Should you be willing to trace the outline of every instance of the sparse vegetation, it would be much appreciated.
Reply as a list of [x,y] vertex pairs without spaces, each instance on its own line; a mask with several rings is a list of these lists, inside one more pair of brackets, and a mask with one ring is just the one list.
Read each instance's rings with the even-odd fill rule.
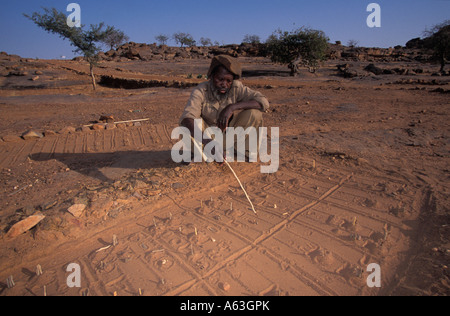
[[446,20],[446,21],[431,28],[430,30],[426,30],[424,33],[427,37],[424,41],[425,48],[433,50],[433,56],[440,64],[440,72],[444,72],[446,63],[450,58],[450,20]]
[[174,39],[176,43],[180,45],[180,47],[187,46],[195,46],[196,42],[190,34],[186,33],[178,32],[173,35],[173,39]]
[[160,45],[166,45],[169,39],[169,36],[162,34],[159,35],[155,37],[155,38]]
[[246,34],[243,40],[243,43],[252,44],[257,44],[261,43],[261,40],[259,36],[257,35],[251,35],[247,34],[247,36]]
[[114,27],[111,27],[111,29],[102,41],[104,44],[108,46],[111,50],[116,49],[123,44],[129,41],[130,39],[123,31],[119,30]]
[[325,61],[328,48],[328,43],[329,39],[323,31],[305,28],[301,28],[292,32],[283,31],[279,30],[270,36],[267,42],[267,48],[273,62],[288,64],[288,66],[291,70],[291,75],[295,76],[298,72],[298,67],[301,65],[308,67],[309,71],[313,73],[319,68],[321,61]]
[[83,27],[70,27],[67,23],[67,18],[65,14],[54,9],[43,8],[44,13],[42,14],[35,12],[30,16],[24,13],[24,16],[33,21],[38,26],[42,28],[47,32],[59,35],[62,38],[70,41],[71,45],[75,47],[74,52],[83,54],[85,58],[89,63],[90,67],[90,72],[92,79],[93,88],[95,91],[96,87],[94,72],[94,66],[96,66],[99,60],[98,54],[101,50],[99,44],[104,43],[108,37],[115,33],[117,36],[118,32],[114,27],[108,26],[105,27],[104,22],[97,25],[90,25],[89,30],[83,30]]
[[203,36],[200,40],[200,44],[205,47],[207,46],[211,46],[213,45],[211,39],[209,38],[203,38]]
[[355,48],[358,47],[359,41],[352,39],[347,42],[347,46]]

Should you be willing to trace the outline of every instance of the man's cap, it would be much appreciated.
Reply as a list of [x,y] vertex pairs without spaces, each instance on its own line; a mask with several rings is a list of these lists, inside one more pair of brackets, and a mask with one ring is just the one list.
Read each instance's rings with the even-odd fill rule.
[[242,68],[240,63],[234,58],[230,56],[226,55],[218,55],[213,58],[211,64],[210,68],[208,72],[208,77],[210,78],[217,67],[222,66],[239,79],[242,77]]

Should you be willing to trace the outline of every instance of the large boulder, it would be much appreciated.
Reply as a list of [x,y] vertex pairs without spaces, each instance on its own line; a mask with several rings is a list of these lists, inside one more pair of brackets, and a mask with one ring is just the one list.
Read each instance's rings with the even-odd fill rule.
[[384,70],[378,67],[373,64],[369,64],[368,66],[363,69],[365,70],[372,73],[376,75],[382,75],[384,72]]

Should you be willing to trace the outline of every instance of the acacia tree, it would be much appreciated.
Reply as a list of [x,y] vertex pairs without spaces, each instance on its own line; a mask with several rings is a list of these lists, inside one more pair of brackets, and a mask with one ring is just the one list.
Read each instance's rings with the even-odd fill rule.
[[23,15],[33,21],[38,26],[42,28],[47,32],[59,35],[62,38],[70,41],[71,45],[75,47],[74,52],[77,53],[82,53],[90,66],[90,73],[92,80],[93,89],[96,90],[96,85],[94,73],[94,66],[98,65],[99,58],[98,54],[101,50],[98,45],[102,43],[114,30],[114,28],[110,26],[105,26],[103,22],[97,25],[90,25],[89,29],[83,30],[84,26],[78,27],[70,27],[67,22],[67,18],[65,14],[56,10],[55,8],[49,9],[43,7],[44,13],[42,14],[35,12],[30,16],[26,14]]
[[159,45],[166,45],[167,41],[169,40],[169,36],[162,34],[159,35],[154,38],[161,44]]
[[267,48],[273,62],[284,64],[288,64],[288,66],[291,70],[291,76],[297,75],[299,64],[308,67],[310,72],[314,73],[319,68],[320,62],[326,60],[329,39],[323,31],[304,28],[300,28],[300,29],[290,32],[278,30],[270,36],[267,42]]
[[446,63],[450,58],[450,19],[444,22],[435,26],[430,30],[425,31],[424,33],[427,37],[424,41],[424,46],[429,49],[433,50],[433,57],[439,61],[441,67],[439,71],[443,73],[445,68]]
[[202,37],[200,40],[200,44],[205,47],[208,46],[212,46],[213,44],[211,39],[210,38],[206,38]]
[[244,36],[243,43],[250,44],[259,44],[261,41],[260,37],[257,35],[252,35],[248,34]]
[[178,32],[180,33],[175,33],[173,36],[173,38],[177,44],[180,44],[180,47],[183,47],[184,45],[189,46],[193,46],[197,43],[196,42],[190,34],[186,33]]
[[110,48],[110,50],[116,49],[122,45],[123,44],[129,41],[130,39],[123,31],[119,30],[114,27],[112,27],[112,28],[108,34],[107,34],[102,42]]

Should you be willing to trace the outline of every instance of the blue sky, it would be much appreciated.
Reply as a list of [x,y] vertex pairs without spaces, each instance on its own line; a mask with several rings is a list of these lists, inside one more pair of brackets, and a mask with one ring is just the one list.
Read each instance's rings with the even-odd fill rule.
[[[359,46],[376,47],[388,47],[405,44],[410,39],[421,36],[425,29],[450,18],[450,0],[270,0],[229,0],[225,1],[207,0],[127,0],[105,0],[0,0],[0,51],[32,58],[58,58],[62,56],[73,57],[72,48],[69,43],[52,34],[48,34],[21,15],[43,10],[42,7],[54,8],[65,12],[68,4],[74,1],[80,5],[82,24],[87,25],[102,22],[116,27],[124,31],[132,41],[140,43],[155,43],[155,36],[161,33],[171,35],[176,32],[188,32],[198,41],[202,36],[223,44],[240,43],[246,34],[257,34],[264,40],[278,28],[289,31],[302,26],[323,30],[333,42],[340,40],[345,44],[352,39],[359,41]],[[366,12],[367,6],[374,1],[381,6],[381,28],[369,28],[365,22],[370,12]]]

